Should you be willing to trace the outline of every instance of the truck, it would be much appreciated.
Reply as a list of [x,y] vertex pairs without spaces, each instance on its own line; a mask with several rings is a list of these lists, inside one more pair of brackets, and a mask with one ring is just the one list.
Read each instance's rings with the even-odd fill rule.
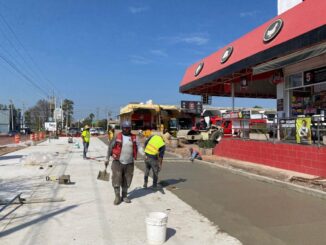
[[213,141],[217,143],[224,137],[234,137],[249,138],[249,133],[251,129],[266,131],[269,135],[273,132],[273,128],[268,117],[263,113],[254,113],[250,110],[233,112],[229,112],[224,110],[220,110],[220,115],[210,115],[210,123],[208,127],[204,129],[199,126],[197,122],[196,126],[195,126],[188,130],[179,130],[177,136],[178,138],[187,140],[190,144],[200,140],[209,140]]

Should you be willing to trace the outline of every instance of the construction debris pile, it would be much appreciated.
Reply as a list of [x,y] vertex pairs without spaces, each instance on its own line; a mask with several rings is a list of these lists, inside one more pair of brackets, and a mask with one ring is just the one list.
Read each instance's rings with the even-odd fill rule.
[[28,155],[23,157],[20,159],[20,163],[24,166],[29,165],[46,166],[50,166],[56,165],[61,163],[60,159],[58,159],[57,154],[51,153],[47,153],[33,152]]

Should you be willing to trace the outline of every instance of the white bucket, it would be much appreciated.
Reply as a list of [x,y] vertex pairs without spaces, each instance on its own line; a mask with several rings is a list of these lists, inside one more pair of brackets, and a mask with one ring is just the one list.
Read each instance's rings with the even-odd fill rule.
[[165,242],[166,238],[166,228],[168,219],[168,215],[166,213],[160,212],[151,212],[146,219],[147,231],[147,238],[148,244],[162,244]]

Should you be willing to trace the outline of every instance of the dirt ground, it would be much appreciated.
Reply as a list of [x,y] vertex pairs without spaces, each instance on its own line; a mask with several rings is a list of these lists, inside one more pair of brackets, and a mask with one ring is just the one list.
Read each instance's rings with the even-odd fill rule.
[[0,156],[5,155],[5,154],[20,150],[21,149],[25,148],[21,146],[17,147],[12,147],[0,146]]
[[258,164],[231,159],[220,157],[212,154],[212,150],[205,149],[201,149],[195,144],[190,144],[186,142],[180,141],[178,148],[174,148],[170,146],[166,147],[168,151],[180,155],[185,158],[190,158],[190,153],[189,149],[192,148],[197,150],[201,153],[203,160],[209,162],[217,164],[222,166],[236,169],[240,169],[248,172],[262,176],[269,177],[278,180],[288,182],[302,186],[319,190],[326,192],[326,179],[322,177],[309,175],[307,174],[270,167],[262,164]]

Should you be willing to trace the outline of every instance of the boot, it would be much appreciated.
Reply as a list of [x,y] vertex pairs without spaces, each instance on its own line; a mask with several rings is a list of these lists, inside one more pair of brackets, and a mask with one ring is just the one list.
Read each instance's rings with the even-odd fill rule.
[[122,201],[126,203],[131,203],[131,201],[127,196],[127,189],[123,189],[122,194]]
[[120,191],[120,187],[116,187],[114,188],[115,194],[114,206],[115,205],[119,205],[121,202]]
[[147,188],[148,186],[148,177],[144,177],[144,181],[143,188]]

